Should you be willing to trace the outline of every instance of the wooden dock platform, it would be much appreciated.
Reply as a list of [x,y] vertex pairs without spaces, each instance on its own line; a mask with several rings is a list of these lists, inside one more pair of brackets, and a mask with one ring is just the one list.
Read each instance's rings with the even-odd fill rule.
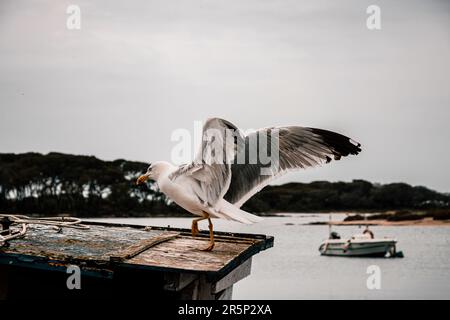
[[[262,235],[215,232],[216,246],[212,252],[205,252],[198,249],[208,245],[209,235],[204,231],[192,238],[190,230],[185,229],[93,222],[82,222],[90,229],[57,228],[50,226],[32,225],[22,238],[12,240],[0,247],[0,298],[98,298],[135,296],[162,299],[231,299],[233,284],[250,274],[252,257],[259,252],[273,246],[274,237]],[[68,289],[67,280],[71,275],[69,266],[79,267],[81,289]]]

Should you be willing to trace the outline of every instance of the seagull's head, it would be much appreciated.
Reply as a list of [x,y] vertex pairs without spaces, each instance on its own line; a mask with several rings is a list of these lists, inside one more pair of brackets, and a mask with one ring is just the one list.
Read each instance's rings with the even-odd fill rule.
[[166,162],[162,161],[157,161],[159,162],[152,163],[148,168],[145,174],[139,176],[136,182],[137,185],[144,183],[148,180],[152,180],[156,181],[161,174],[161,173],[165,172],[169,167],[170,169],[170,164]]
[[153,164],[150,164],[145,174],[139,176],[136,182],[137,185],[145,183],[146,181],[150,179],[154,179],[153,176]]

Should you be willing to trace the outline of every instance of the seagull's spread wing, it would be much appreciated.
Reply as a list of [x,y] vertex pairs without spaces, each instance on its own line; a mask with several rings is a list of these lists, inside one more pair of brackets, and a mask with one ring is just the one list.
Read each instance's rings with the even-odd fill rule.
[[231,181],[231,166],[230,162],[234,159],[236,146],[239,141],[243,144],[244,138],[236,126],[225,120],[217,118],[213,118],[207,120],[203,127],[201,147],[194,161],[190,164],[182,165],[174,172],[169,177],[173,182],[182,177],[191,179],[181,179],[184,181],[189,181],[199,200],[210,206],[214,206],[218,200],[222,199],[227,191]]
[[[241,144],[238,144],[240,150],[237,149],[236,158],[240,152],[244,152],[246,161],[244,163],[237,161],[231,165],[231,179],[229,187],[223,198],[239,207],[276,177],[288,171],[298,169],[302,169],[330,162],[332,159],[337,160],[350,154],[355,155],[361,151],[360,144],[343,135],[326,130],[311,128],[292,126],[290,127],[268,128],[259,130],[245,137],[245,141]],[[252,150],[251,144],[255,145],[255,141],[259,140],[261,135],[265,135],[268,143],[256,143],[257,148],[258,154],[263,154],[270,155],[267,149],[274,150],[277,146],[279,150],[279,159],[277,165],[270,167],[269,171],[262,174],[261,169],[266,167],[258,156],[255,162],[250,161],[249,151]],[[256,151],[253,146],[253,153]]]
[[[360,144],[345,136],[338,133],[320,129],[293,126],[287,127],[265,128],[244,136],[235,125],[225,120],[217,118],[211,118],[204,124],[201,147],[195,159],[192,163],[181,166],[169,176],[170,180],[188,182],[200,200],[208,205],[213,206],[222,198],[239,207],[275,178],[289,171],[311,167],[339,159],[344,156],[355,155],[361,151]],[[261,155],[271,158],[274,150],[278,150],[278,158],[275,165],[267,164],[267,158],[262,160]],[[178,179],[182,177],[186,179]]]

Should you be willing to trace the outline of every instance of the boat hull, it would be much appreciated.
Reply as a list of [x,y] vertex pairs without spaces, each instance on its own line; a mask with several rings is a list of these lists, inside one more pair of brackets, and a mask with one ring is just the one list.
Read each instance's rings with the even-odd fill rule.
[[395,253],[396,240],[368,241],[343,241],[327,240],[318,248],[322,255],[333,256],[342,256],[365,257],[384,257],[389,253],[391,254]]

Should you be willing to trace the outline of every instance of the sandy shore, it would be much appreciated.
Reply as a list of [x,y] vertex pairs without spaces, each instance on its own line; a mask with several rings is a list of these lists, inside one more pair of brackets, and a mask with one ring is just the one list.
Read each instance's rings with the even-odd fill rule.
[[426,218],[418,220],[392,221],[388,221],[383,219],[381,220],[365,220],[343,221],[332,221],[328,224],[335,225],[362,225],[385,226],[450,226],[450,220],[434,220],[431,218]]

